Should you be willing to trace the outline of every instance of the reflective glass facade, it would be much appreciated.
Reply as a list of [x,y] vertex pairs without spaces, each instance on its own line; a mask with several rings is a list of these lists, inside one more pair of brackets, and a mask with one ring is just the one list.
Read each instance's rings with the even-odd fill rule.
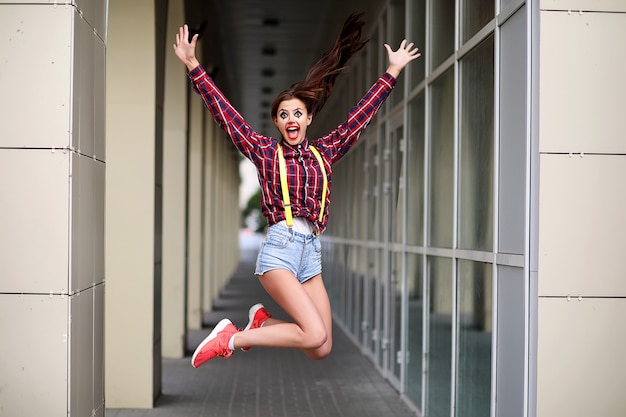
[[[355,104],[388,63],[381,44],[390,42],[395,48],[405,35],[419,46],[423,56],[404,71],[391,97],[355,147],[334,169],[332,217],[324,237],[324,276],[330,290],[336,321],[345,327],[366,354],[415,409],[427,416],[493,416],[506,409],[509,416],[524,414],[524,389],[502,396],[506,404],[494,404],[504,385],[522,387],[528,337],[520,328],[528,308],[521,293],[517,298],[507,290],[524,291],[528,274],[524,267],[527,208],[525,204],[529,158],[524,150],[528,135],[525,125],[526,109],[520,102],[526,100],[527,7],[523,1],[406,1],[391,1],[381,13],[364,53],[353,61],[348,74],[340,77],[334,95],[317,124],[323,132],[333,128],[333,119]],[[498,360],[506,360],[507,373],[495,372]],[[502,323],[516,323],[517,330],[502,327]],[[516,53],[501,46],[516,43]]]

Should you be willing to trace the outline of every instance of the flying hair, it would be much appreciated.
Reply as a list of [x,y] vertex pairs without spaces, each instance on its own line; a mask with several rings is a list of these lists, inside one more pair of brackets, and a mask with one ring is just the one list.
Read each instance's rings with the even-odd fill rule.
[[314,116],[323,108],[333,89],[337,76],[345,70],[348,60],[366,45],[369,39],[362,39],[362,29],[365,23],[362,19],[363,13],[356,14],[352,13],[345,21],[339,35],[332,48],[323,54],[313,67],[309,71],[304,81],[292,84],[290,88],[280,93],[274,100],[271,107],[271,115],[272,119],[276,118],[280,103],[286,100],[297,98],[305,104],[308,113]]

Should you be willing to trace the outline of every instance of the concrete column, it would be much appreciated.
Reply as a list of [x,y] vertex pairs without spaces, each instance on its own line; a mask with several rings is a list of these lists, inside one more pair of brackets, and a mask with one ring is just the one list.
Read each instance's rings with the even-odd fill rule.
[[[197,94],[193,93],[189,103],[189,140],[187,178],[188,184],[187,207],[188,224],[187,229],[187,325],[189,329],[200,329],[202,325],[202,310],[201,303],[202,293],[201,270],[202,242],[202,196],[203,192],[202,185],[203,181],[202,174],[203,144],[204,116],[205,109],[201,99]],[[200,41],[196,50],[200,53],[202,49]],[[197,57],[201,62],[201,56]]]
[[106,388],[107,408],[151,408],[155,394],[155,362],[161,359],[156,357],[155,324],[155,141],[156,76],[155,2],[150,0],[137,0],[130,2],[119,0],[109,0],[109,39],[107,51],[107,73],[106,132],[108,161],[106,179],[106,268],[107,275],[106,314]]
[[206,126],[203,173],[204,175],[204,190],[203,213],[204,222],[203,227],[203,259],[202,278],[203,284],[202,305],[203,311],[211,311],[213,304],[212,302],[216,297],[213,271],[212,266],[214,257],[213,254],[219,244],[216,235],[216,215],[214,207],[216,202],[215,188],[214,186],[216,169],[215,168],[219,156],[216,150],[216,141],[224,139],[219,136],[219,128],[212,118],[210,113],[205,111]]
[[185,353],[185,298],[185,238],[186,204],[187,138],[187,95],[190,88],[184,65],[179,61],[169,44],[174,44],[174,38],[179,26],[184,23],[184,5],[182,0],[170,0],[167,27],[165,59],[164,137],[163,164],[163,255],[162,288],[163,292],[162,313],[162,353],[164,357],[175,358],[183,357]]
[[104,174],[105,170],[104,113],[104,76],[106,33],[106,0],[62,5],[23,2],[0,4],[0,92],[0,218],[0,333],[3,341],[0,345],[0,414],[9,416],[34,415],[61,416],[104,416],[103,363],[104,301]]
[[598,415],[611,416],[626,415],[626,399],[621,388],[626,384],[626,363],[623,358],[626,345],[623,318],[626,314],[626,291],[624,246],[626,199],[624,180],[626,173],[626,143],[623,132],[623,113],[626,90],[626,47],[623,41],[626,24],[626,5],[622,2],[583,0],[577,2],[575,13],[555,0],[540,3],[540,32],[539,148],[540,172],[539,177],[537,403],[537,416],[563,415],[574,416]]

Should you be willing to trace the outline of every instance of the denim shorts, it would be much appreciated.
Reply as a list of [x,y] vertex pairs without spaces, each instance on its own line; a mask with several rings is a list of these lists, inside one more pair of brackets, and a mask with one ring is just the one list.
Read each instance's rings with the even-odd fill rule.
[[293,231],[282,225],[275,224],[268,229],[266,237],[262,243],[257,258],[255,273],[257,275],[262,275],[270,270],[283,269],[290,271],[297,279],[301,284],[321,273],[322,269],[321,264],[321,244],[317,235],[313,234],[306,235]]

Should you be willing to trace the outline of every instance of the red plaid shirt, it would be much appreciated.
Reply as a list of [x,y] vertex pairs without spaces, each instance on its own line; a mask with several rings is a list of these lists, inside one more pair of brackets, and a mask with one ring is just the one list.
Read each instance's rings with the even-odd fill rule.
[[[387,98],[396,83],[395,78],[386,72],[373,85],[355,107],[351,109],[346,120],[324,137],[311,141],[306,139],[294,148],[283,142],[283,150],[286,162],[289,192],[292,206],[293,216],[305,218],[314,224],[320,233],[326,228],[331,197],[332,170],[331,166],[347,153]],[[221,128],[230,136],[237,149],[256,166],[262,194],[262,211],[270,226],[285,219],[285,215],[281,189],[277,151],[277,139],[261,135],[253,130],[217,87],[202,67],[198,66],[187,74],[192,82],[193,90],[201,95],[205,105]],[[315,146],[322,156],[328,178],[328,187],[325,213],[320,223],[319,219],[321,204],[323,179],[321,170],[315,157],[309,148],[309,143]]]

